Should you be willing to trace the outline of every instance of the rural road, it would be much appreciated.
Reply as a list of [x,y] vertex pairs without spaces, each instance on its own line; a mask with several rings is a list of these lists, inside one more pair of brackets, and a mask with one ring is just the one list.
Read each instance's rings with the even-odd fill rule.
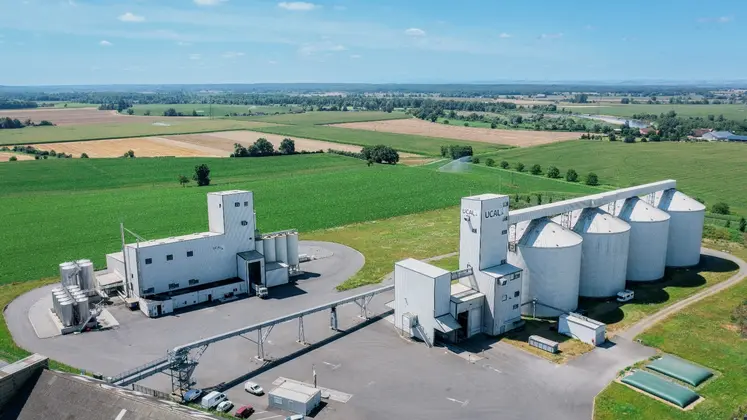
[[705,255],[716,257],[731,261],[739,266],[739,271],[733,276],[727,280],[705,289],[685,299],[663,309],[662,310],[644,318],[618,335],[623,338],[632,340],[637,336],[657,323],[687,307],[692,304],[717,293],[738,283],[747,276],[747,263],[744,261],[728,253],[702,248],[701,253]]

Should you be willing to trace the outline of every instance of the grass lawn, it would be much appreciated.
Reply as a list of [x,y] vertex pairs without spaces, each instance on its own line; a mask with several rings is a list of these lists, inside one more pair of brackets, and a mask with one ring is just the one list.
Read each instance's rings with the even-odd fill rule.
[[674,143],[670,142],[625,144],[621,142],[586,141],[578,140],[527,148],[510,149],[491,154],[497,163],[506,160],[513,166],[519,161],[529,168],[535,164],[540,164],[544,170],[554,164],[564,173],[571,168],[576,170],[582,178],[589,172],[595,172],[603,184],[624,187],[666,179],[678,180],[678,189],[692,196],[705,200],[708,206],[720,201],[728,203],[733,211],[747,215],[747,168],[747,145],[730,143]]
[[285,125],[257,128],[256,131],[328,141],[332,142],[365,146],[383,144],[394,148],[399,151],[435,156],[440,156],[440,146],[458,144],[471,146],[476,154],[483,153],[488,153],[507,148],[507,146],[476,142],[403,134],[381,132],[317,125]]
[[402,112],[395,112],[389,113],[377,111],[365,111],[355,112],[349,111],[345,112],[341,111],[315,111],[298,114],[272,115],[255,117],[229,117],[234,119],[270,122],[274,123],[292,125],[317,125],[356,122],[374,121],[411,118],[412,117]]
[[[631,104],[625,105],[621,104],[613,105],[604,104],[599,106],[591,105],[569,107],[565,108],[577,113],[609,115],[613,116],[630,117],[635,114],[654,114],[658,115],[664,113],[674,110],[678,115],[688,117],[706,117],[709,115],[717,116],[723,114],[725,118],[741,121],[747,118],[747,105],[726,104],[718,105],[680,105],[658,104]],[[559,105],[558,108],[563,108],[563,105]]]
[[[119,222],[125,222],[128,228],[147,238],[157,238],[203,231],[207,228],[205,194],[210,191],[234,189],[254,190],[258,225],[263,232],[295,227],[304,232],[456,206],[462,196],[487,192],[522,193],[536,191],[553,191],[575,195],[596,190],[582,185],[559,182],[525,175],[516,177],[512,184],[489,172],[457,174],[434,171],[428,168],[382,165],[368,166],[361,160],[334,155],[319,154],[247,159],[196,158],[76,159],[17,162],[0,165],[0,218],[4,224],[0,252],[0,284],[55,275],[59,263],[72,259],[91,258],[97,267],[104,267],[104,253],[115,252],[119,247]],[[191,175],[195,165],[203,163],[210,165],[212,182],[210,187],[180,187],[176,177],[181,174]],[[412,253],[413,249],[403,248],[403,252]],[[457,249],[455,241],[448,251]]]
[[238,114],[251,112],[256,113],[260,112],[264,113],[273,114],[277,112],[283,114],[300,108],[295,106],[268,106],[242,105],[208,104],[137,104],[132,107],[136,115],[144,115],[146,111],[150,111],[152,116],[162,116],[164,111],[170,108],[174,108],[177,112],[181,112],[188,116],[192,116],[192,112],[196,111],[199,116],[210,116],[211,109],[213,117],[221,117],[231,113],[238,113]]
[[[747,408],[747,376],[744,371],[747,364],[747,340],[740,337],[738,331],[731,318],[732,310],[744,302],[747,295],[747,281],[743,281],[737,285],[694,304],[654,327],[638,337],[645,344],[694,362],[722,373],[717,378],[708,382],[696,391],[706,399],[690,411],[684,412],[657,401],[618,383],[613,383],[596,397],[594,420],[641,419],[661,420],[670,419],[717,420],[737,418],[737,407]],[[743,259],[747,259],[747,249],[732,247],[733,253]]]
[[251,130],[268,124],[259,122],[227,120],[223,119],[210,120],[206,119],[182,119],[171,117],[164,117],[163,123],[169,126],[155,125],[148,121],[138,121],[134,119],[130,122],[64,126],[38,127],[29,127],[21,129],[0,131],[0,145],[47,143],[88,140],[93,140],[160,135],[182,134],[234,130]]

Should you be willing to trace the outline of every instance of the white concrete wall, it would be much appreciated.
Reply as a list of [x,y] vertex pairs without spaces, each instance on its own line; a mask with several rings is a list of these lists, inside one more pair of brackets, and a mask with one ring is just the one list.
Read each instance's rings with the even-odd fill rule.
[[288,268],[284,267],[273,270],[265,271],[265,287],[273,287],[289,283]]
[[[513,275],[506,275],[506,285],[502,285],[503,278],[496,279],[496,284],[494,297],[495,301],[495,309],[493,329],[493,335],[498,335],[513,329],[513,323],[521,318],[521,314],[523,298],[522,293],[522,281],[521,272],[518,272],[518,277],[511,279]],[[507,299],[503,300],[504,294]],[[516,296],[517,291],[519,295]]]
[[117,273],[123,277],[125,277],[124,262],[124,258],[122,253],[106,254],[107,273]]
[[433,316],[436,317],[449,314],[450,310],[451,284],[451,278],[450,274],[446,274],[433,279],[434,285],[433,297],[434,301],[434,309]]
[[583,239],[582,246],[581,267],[579,285],[579,295],[585,297],[610,297],[625,289],[630,238],[630,231],[625,231],[610,234],[594,233],[580,233]]
[[468,265],[476,269],[483,269],[500,264],[506,259],[508,239],[508,225],[509,197],[495,194],[482,195],[462,198],[461,204],[460,223],[460,269],[465,269]]
[[606,341],[605,332],[606,328],[603,326],[596,328],[592,328],[585,325],[574,322],[568,320],[568,315],[563,315],[559,317],[558,328],[559,333],[575,338],[585,343],[597,346],[605,342]]
[[[395,326],[402,331],[402,315],[409,312],[418,316],[418,321],[429,335],[428,339],[432,344],[434,337],[434,329],[436,324],[434,316],[435,304],[434,299],[435,283],[434,279],[420,273],[414,271],[397,263],[394,270],[395,286],[395,315],[394,313]],[[405,333],[412,335],[416,335],[416,331],[406,330]]]
[[225,232],[223,213],[223,199],[221,195],[215,194],[207,194],[208,212],[209,231],[223,233]]

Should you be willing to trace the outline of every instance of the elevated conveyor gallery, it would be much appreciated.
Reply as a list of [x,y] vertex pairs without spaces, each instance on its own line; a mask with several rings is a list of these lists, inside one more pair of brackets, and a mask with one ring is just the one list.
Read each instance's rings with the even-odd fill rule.
[[699,399],[699,395],[685,387],[666,380],[654,374],[638,370],[633,373],[623,378],[622,382],[636,389],[638,389],[676,405],[681,408],[685,408]]
[[704,368],[697,366],[675,357],[669,355],[665,355],[651,363],[646,368],[658,372],[696,387],[713,376],[712,372]]

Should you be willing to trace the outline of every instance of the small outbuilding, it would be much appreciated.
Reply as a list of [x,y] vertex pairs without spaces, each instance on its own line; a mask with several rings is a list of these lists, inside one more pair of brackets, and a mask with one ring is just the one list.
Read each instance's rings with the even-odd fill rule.
[[606,341],[606,324],[600,322],[583,316],[576,313],[569,313],[560,315],[558,323],[558,332],[594,346],[598,346]]
[[321,402],[321,390],[317,388],[300,383],[288,381],[284,381],[276,388],[271,391],[268,395],[268,406],[302,415],[308,415],[316,409]]

